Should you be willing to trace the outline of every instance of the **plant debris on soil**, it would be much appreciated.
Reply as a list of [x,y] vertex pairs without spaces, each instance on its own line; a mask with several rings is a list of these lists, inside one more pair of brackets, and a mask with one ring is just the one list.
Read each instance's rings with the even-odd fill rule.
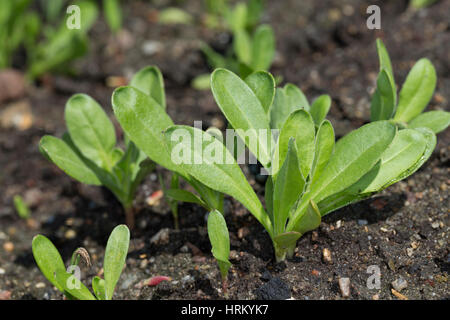
[[[91,254],[92,266],[82,268],[82,281],[101,273],[105,245],[110,231],[125,219],[120,205],[107,190],[77,183],[49,162],[39,153],[38,142],[44,134],[62,135],[64,131],[64,104],[73,93],[86,93],[98,100],[112,118],[110,99],[113,89],[111,79],[125,79],[142,67],[152,64],[160,66],[165,78],[168,112],[176,123],[192,125],[194,120],[202,120],[205,128],[213,125],[223,129],[226,123],[209,91],[196,91],[188,85],[194,77],[208,71],[207,62],[199,49],[202,40],[219,49],[229,45],[229,36],[220,31],[210,30],[201,25],[162,26],[148,20],[149,13],[156,9],[147,1],[127,1],[122,41],[102,36],[107,27],[100,19],[93,28],[93,38],[89,55],[78,62],[81,72],[75,77],[51,76],[0,103],[0,299],[62,299],[63,295],[47,281],[36,266],[31,250],[32,237],[39,233],[49,237],[67,262],[74,249],[82,245]],[[438,135],[438,144],[429,161],[411,177],[390,187],[371,199],[346,207],[326,216],[318,229],[305,235],[299,240],[293,259],[279,264],[274,263],[271,239],[249,212],[231,198],[226,199],[226,220],[230,231],[231,249],[228,294],[231,299],[450,299],[448,276],[450,265],[449,234],[450,134],[448,130]],[[408,1],[374,1],[346,0],[302,1],[268,1],[263,20],[275,28],[278,51],[271,72],[301,87],[310,100],[326,91],[334,100],[329,117],[339,137],[369,121],[370,97],[374,89],[378,68],[375,38],[381,37],[389,50],[398,83],[402,83],[414,62],[424,56],[435,64],[438,77],[437,89],[428,109],[448,109],[450,93],[450,38],[450,1],[441,1],[416,13],[407,8]],[[180,204],[180,230],[175,230],[169,207],[162,198],[148,203],[149,196],[160,190],[157,173],[169,179],[168,171],[158,167],[157,172],[150,174],[139,189],[135,205],[139,209],[125,269],[117,286],[114,299],[223,299],[219,270],[211,254],[206,227],[206,211],[196,205]],[[371,3],[381,6],[382,30],[368,30],[366,9]],[[13,198],[20,194],[31,210],[31,220],[21,220],[14,209]],[[202,0],[184,2],[180,5],[200,20]],[[370,285],[376,267],[380,272],[380,287]],[[259,196],[263,197],[263,187],[252,177],[251,183]],[[155,285],[149,280],[156,276],[169,277]],[[162,7],[172,1],[159,1]],[[7,114],[22,115],[5,119]],[[242,168],[250,178],[247,166]],[[152,43],[155,50],[146,50]]]

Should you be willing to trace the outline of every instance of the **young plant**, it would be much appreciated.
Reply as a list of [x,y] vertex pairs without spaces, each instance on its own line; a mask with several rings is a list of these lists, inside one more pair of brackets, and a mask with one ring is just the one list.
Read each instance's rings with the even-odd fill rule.
[[92,280],[92,287],[94,296],[90,291],[80,280],[80,276],[77,268],[80,258],[85,260],[87,265],[90,265],[88,252],[83,248],[79,248],[73,253],[70,266],[66,269],[64,263],[58,251],[49,239],[42,235],[38,235],[33,238],[32,247],[33,255],[39,268],[48,281],[49,281],[70,300],[111,300],[113,296],[115,288],[126,262],[126,257],[128,252],[130,236],[129,229],[124,225],[120,225],[115,227],[110,236],[107,243],[103,265],[104,273],[104,280],[97,275]]
[[382,41],[377,38],[377,48],[380,64],[380,71],[377,80],[377,86],[371,102],[371,121],[384,120],[392,120],[400,129],[407,128],[414,129],[424,127],[428,128],[436,134],[446,129],[450,123],[450,113],[442,110],[423,112],[433,96],[435,90],[437,78],[435,69],[430,60],[423,58],[416,62],[416,63],[410,71],[397,98],[397,92],[395,80],[390,58],[388,53]]
[[219,268],[221,274],[222,282],[222,288],[225,295],[227,295],[227,279],[229,268],[231,267],[231,263],[229,261],[230,247],[229,234],[225,220],[222,214],[216,210],[209,212],[207,225],[210,242],[212,246],[212,251],[213,255],[218,262]]
[[[238,73],[243,79],[253,72],[261,70],[268,71],[271,65],[275,54],[275,38],[273,30],[270,25],[262,24],[257,27],[263,7],[263,1],[256,1],[250,1],[248,6],[244,3],[238,3],[234,9],[226,11],[230,28],[233,35],[233,44],[229,51],[224,55],[219,54],[206,44],[202,45],[202,51],[205,55],[212,69],[221,68],[226,68]],[[197,77],[193,80],[193,86],[198,89],[209,89],[209,74],[204,74]]]
[[126,223],[132,229],[134,225],[134,211],[132,205],[137,188],[145,176],[154,169],[155,165],[125,135],[125,151],[116,145],[116,133],[112,123],[100,105],[88,95],[78,94],[71,97],[65,106],[65,119],[68,131],[61,139],[47,135],[41,139],[39,147],[44,156],[67,174],[76,180],[89,185],[104,186],[110,190],[121,203],[126,214]]
[[[328,120],[321,121],[318,128],[312,115],[305,107],[292,111],[282,125],[278,137],[271,132],[269,115],[276,104],[270,105],[271,97],[262,93],[270,74],[263,78],[263,72],[250,86],[236,75],[226,69],[218,69],[212,74],[211,87],[216,102],[227,119],[249,149],[271,175],[267,181],[265,198],[266,210],[250,186],[232,154],[221,141],[198,129],[185,126],[172,126],[166,130],[166,142],[170,151],[179,150],[198,157],[204,157],[204,161],[185,161],[181,165],[190,175],[210,188],[229,195],[241,202],[265,228],[272,240],[277,261],[285,259],[286,255],[292,256],[298,239],[306,232],[316,228],[320,223],[321,217],[341,207],[366,198],[413,173],[427,160],[435,146],[435,134],[427,129],[406,129],[397,133],[396,126],[387,121],[376,121],[351,132],[335,143],[333,127]],[[191,139],[195,136],[201,136],[201,146]],[[317,112],[316,122],[320,120],[325,112]],[[182,142],[175,138],[185,132]],[[329,103],[319,103],[323,107]],[[297,105],[302,106],[299,100]]]
[[[134,77],[129,86],[119,88],[114,91],[112,98],[113,109],[117,119],[123,129],[136,146],[141,150],[154,162],[173,172],[175,181],[171,184],[171,188],[165,190],[165,195],[175,201],[196,203],[204,207],[209,211],[217,210],[223,213],[223,201],[224,195],[208,187],[193,177],[172,159],[171,155],[166,147],[163,131],[174,124],[171,118],[166,112],[166,105],[164,87],[162,74],[157,67],[150,66],[139,71]],[[178,187],[178,177],[182,177],[187,182],[198,192],[199,196],[193,193]],[[176,220],[175,225],[179,225]]]
[[410,6],[415,9],[419,9],[427,7],[433,4],[439,0],[411,0],[410,2]]

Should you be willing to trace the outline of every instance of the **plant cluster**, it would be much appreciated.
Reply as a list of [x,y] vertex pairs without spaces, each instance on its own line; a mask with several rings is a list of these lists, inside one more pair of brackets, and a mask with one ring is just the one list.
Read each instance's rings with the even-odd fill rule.
[[[208,232],[213,254],[218,262],[225,290],[229,263],[230,242],[223,209],[224,193],[235,198],[261,223],[272,240],[276,260],[281,261],[293,255],[297,240],[305,233],[318,227],[323,216],[349,204],[365,199],[414,173],[428,160],[436,145],[436,134],[449,126],[449,112],[438,111],[422,112],[430,100],[435,89],[436,77],[432,63],[425,59],[419,60],[408,75],[397,101],[396,88],[390,60],[382,41],[378,41],[377,46],[380,59],[380,71],[371,105],[371,122],[353,131],[336,141],[333,126],[326,118],[331,105],[331,97],[323,94],[310,104],[300,88],[292,84],[278,88],[272,75],[265,71],[256,71],[243,78],[224,68],[217,68],[211,76],[211,88],[215,101],[233,129],[269,175],[265,187],[264,201],[260,200],[237,163],[238,153],[224,142],[221,131],[216,128],[203,129],[182,125],[175,125],[167,113],[162,75],[156,67],[147,67],[137,73],[129,85],[115,90],[112,97],[113,111],[136,155],[134,162],[126,162],[115,186],[123,186],[123,181],[135,181],[137,167],[141,169],[146,157],[172,172],[172,180],[169,188],[163,187],[165,195],[169,198],[175,216],[178,201],[198,204],[208,209]],[[128,152],[116,151],[113,127],[102,110],[90,97],[78,95],[70,99],[66,108],[66,120],[69,132],[62,140],[44,136],[40,150],[68,174],[85,183],[106,185],[121,199],[114,189],[98,171],[113,177]],[[179,188],[179,178],[183,179],[195,189],[197,194]],[[181,153],[186,161],[175,161],[172,155]],[[91,114],[98,124],[94,128],[87,114]],[[132,199],[132,192],[125,192],[127,201]],[[132,163],[132,169],[124,169]]]
[[[273,30],[270,25],[264,24],[258,25],[260,20],[264,5],[264,1],[260,0],[251,0],[248,4],[241,2],[231,8],[226,5],[226,1],[211,1],[208,7],[213,12],[221,13],[227,25],[233,36],[233,43],[225,55],[218,53],[207,44],[203,44],[202,51],[205,55],[212,69],[221,68],[225,68],[237,73],[244,78],[256,71],[262,70],[267,71],[271,66],[275,53],[275,38]],[[193,83],[194,87],[201,89],[209,89],[209,74],[203,74],[194,79]]]
[[125,225],[118,225],[110,234],[105,251],[103,266],[104,274],[104,280],[98,276],[93,277],[92,282],[93,295],[90,291],[80,280],[80,274],[78,265],[80,261],[84,261],[86,265],[90,267],[90,259],[87,250],[83,248],[79,248],[73,252],[71,262],[68,268],[66,269],[62,258],[57,249],[49,239],[42,235],[38,235],[33,238],[32,247],[33,256],[39,268],[48,281],[50,282],[70,300],[111,300],[114,294],[115,288],[126,262],[126,257],[128,252],[130,237],[130,233],[128,229]]
[[[2,44],[0,48],[0,69],[12,66],[12,56],[19,48],[25,48],[27,60],[27,74],[29,78],[33,79],[49,71],[66,71],[72,61],[86,54],[89,42],[88,33],[98,16],[98,6],[96,2],[89,0],[80,0],[73,3],[80,7],[80,29],[69,29],[66,24],[67,15],[65,7],[71,4],[67,0],[38,1],[39,6],[33,6],[33,0],[1,0],[0,5],[0,40]],[[103,5],[105,17],[110,27],[115,32],[121,28],[121,14],[118,0],[105,0]],[[39,13],[40,9],[44,13],[42,17]]]

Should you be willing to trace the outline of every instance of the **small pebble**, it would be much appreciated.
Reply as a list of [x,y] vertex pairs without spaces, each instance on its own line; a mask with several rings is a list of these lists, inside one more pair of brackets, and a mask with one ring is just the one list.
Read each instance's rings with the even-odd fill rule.
[[74,230],[70,229],[66,231],[65,234],[65,238],[68,239],[74,239],[76,236],[76,232]]
[[44,288],[45,287],[45,283],[41,282],[39,282],[34,286],[39,289],[40,288]]
[[8,241],[9,242],[5,242],[3,246],[4,250],[8,252],[12,252],[14,249],[14,244],[12,242]]
[[340,278],[339,281],[339,286],[342,297],[346,298],[350,296],[350,279],[348,278]]
[[11,291],[7,290],[1,290],[0,293],[0,300],[10,300],[11,298]]
[[0,268],[0,275],[1,275],[5,274],[5,270],[2,268]]
[[400,277],[394,281],[391,282],[392,287],[397,291],[399,292],[406,288],[408,285],[407,281],[402,277]]
[[357,221],[358,225],[363,226],[367,225],[368,223],[369,222],[365,219],[358,219]]
[[433,229],[438,229],[440,226],[440,224],[437,220],[435,223],[434,221],[431,225]]
[[153,244],[160,245],[164,245],[169,243],[169,232],[170,232],[169,228],[164,228],[162,229],[150,239],[150,243]]
[[332,259],[331,252],[329,249],[325,248],[324,247],[322,254],[323,254],[322,256],[323,262],[330,264],[332,263]]

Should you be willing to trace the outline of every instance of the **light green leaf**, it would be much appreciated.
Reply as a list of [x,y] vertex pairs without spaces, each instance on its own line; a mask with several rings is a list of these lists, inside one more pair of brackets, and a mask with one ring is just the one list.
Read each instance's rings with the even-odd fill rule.
[[351,132],[339,140],[336,144],[335,151],[331,157],[328,164],[314,186],[311,187],[311,198],[316,202],[341,191],[348,187],[357,181],[365,174],[370,171],[382,156],[394,138],[396,133],[396,127],[392,124],[386,121],[379,121],[367,124]]
[[106,300],[105,295],[105,280],[97,276],[95,276],[92,281],[92,286],[94,293],[98,300]]
[[380,70],[385,69],[386,71],[391,77],[394,83],[394,89],[395,87],[395,80],[391,62],[388,52],[384,44],[381,39],[377,39],[376,41],[377,51],[379,59],[380,66]]
[[320,126],[320,125],[325,118],[329,111],[331,104],[331,99],[329,95],[322,95],[315,99],[310,109],[310,113],[317,127]]
[[276,235],[273,239],[273,241],[279,249],[287,249],[291,247],[293,243],[294,243],[300,238],[302,234],[298,232],[294,231],[289,231],[291,232],[288,232]]
[[96,175],[86,164],[80,156],[63,140],[52,136],[45,136],[41,138],[39,146],[41,152],[51,161],[67,174],[73,178],[83,183],[91,185],[102,185],[99,179]]
[[[271,158],[271,146],[273,146],[268,118],[260,102],[257,97],[249,86],[235,74],[225,69],[216,69],[212,75],[211,89],[217,104],[225,116],[253,154],[256,156],[263,166],[269,167]],[[256,142],[258,143],[249,143],[249,141]],[[264,139],[261,135],[264,135]]]
[[130,235],[129,229],[124,225],[120,225],[115,227],[108,240],[105,252],[104,263],[105,293],[106,300],[111,300],[114,293],[114,290],[117,283],[124,268],[129,245]]
[[68,293],[71,298],[75,298],[79,300],[96,300],[96,299],[89,290],[80,280],[76,278],[76,276],[63,270],[56,270],[55,273],[56,280],[61,287],[66,295]]
[[158,67],[154,66],[149,66],[142,69],[136,73],[133,77],[130,82],[130,86],[140,90],[152,98],[164,109],[166,109],[166,102],[164,84],[163,76]]
[[[166,142],[174,157],[176,152],[181,151],[189,155],[187,159],[181,158],[179,165],[193,177],[211,189],[230,195],[242,203],[256,218],[267,230],[271,230],[271,223],[258,198],[251,187],[248,183],[240,168],[235,161],[233,156],[222,143],[209,134],[198,129],[186,126],[172,126],[165,131]],[[214,150],[215,159],[208,155],[206,150]],[[196,144],[201,142],[201,146]]]
[[107,21],[108,25],[113,32],[116,32],[120,30],[122,22],[121,8],[120,5],[119,0],[103,0],[103,5],[106,23]]
[[253,39],[251,49],[252,49],[251,58],[250,64],[253,70],[257,71],[262,70],[268,70],[272,63],[275,53],[275,37],[272,28],[268,25],[260,25],[256,30]]
[[305,96],[301,90],[296,86],[292,84],[287,83],[284,88],[277,88],[274,101],[271,108],[270,113],[270,123],[272,128],[277,129],[281,129],[284,123],[291,113],[296,110],[303,108],[307,111],[309,111],[310,107],[308,102]]
[[450,112],[438,110],[434,111],[431,111],[423,113],[419,115],[413,119],[408,123],[408,128],[416,128],[425,127],[430,129],[436,134],[445,130],[450,124]]
[[66,123],[71,139],[84,156],[98,165],[98,166],[106,169],[112,166],[111,154],[116,144],[116,137],[113,125],[104,111],[96,101],[87,95],[83,94],[76,94],[69,99],[66,105],[65,112],[65,117]]
[[250,37],[247,31],[243,29],[239,29],[234,32],[233,48],[240,62],[247,64],[247,65],[251,63],[252,57],[252,43],[250,39]]
[[426,107],[433,95],[436,85],[437,78],[435,69],[430,60],[423,58],[416,63],[410,71],[400,92],[398,105],[394,120],[402,122],[408,122],[420,114]]
[[168,189],[166,190],[165,191],[165,195],[170,198],[181,202],[195,203],[205,207],[207,206],[198,196],[188,191],[180,189]]
[[59,285],[55,277],[55,272],[58,271],[64,272],[66,271],[64,263],[57,249],[49,239],[42,235],[38,235],[33,238],[32,245],[32,250],[34,258],[39,268],[48,281],[49,281],[62,292],[64,291],[63,286]]
[[[309,113],[302,109],[292,112],[285,122],[280,134],[278,141],[278,147],[275,151],[273,163],[273,169],[272,174],[276,175],[283,163],[288,151],[289,140],[292,136],[295,140],[296,148],[298,153],[297,157],[300,165],[301,172],[304,178],[308,177],[311,169],[314,157],[315,141],[315,125]],[[279,167],[275,167],[277,163]]]
[[229,259],[230,249],[230,244],[229,235],[225,219],[224,219],[222,214],[219,211],[215,210],[209,213],[208,218],[208,233],[212,248],[213,257],[214,256],[218,262],[222,278],[222,279],[226,279],[231,264],[228,259]]
[[152,160],[171,171],[175,171],[185,176],[180,167],[174,164],[171,159],[168,151],[165,147],[165,141],[163,133],[165,129],[174,124],[170,118],[155,100],[141,91],[131,87],[122,87],[115,90],[113,94],[112,101],[113,109],[117,119],[123,129],[140,150],[141,150]]
[[310,185],[314,185],[318,179],[322,174],[334,150],[335,142],[335,138],[334,131],[332,125],[328,120],[324,120],[320,126],[317,132],[315,143],[314,159],[310,175]]
[[274,99],[276,86],[275,81],[273,77],[270,73],[263,71],[258,71],[251,74],[247,77],[245,79],[246,84],[252,89],[256,96],[259,100],[263,108],[266,112],[268,114]]
[[307,232],[315,229],[320,225],[321,221],[321,213],[320,213],[318,208],[314,201],[310,200],[307,209],[303,215],[299,218],[297,225],[296,231],[300,233],[302,235]]
[[192,24],[194,20],[191,14],[190,14],[186,11],[176,7],[169,7],[159,11],[158,18],[158,22],[164,25],[177,24]]
[[396,102],[396,90],[395,85],[391,77],[386,69],[382,69],[379,74],[377,80],[377,88],[372,98],[371,105],[371,121],[385,120],[389,120],[392,116],[395,108]]
[[284,162],[277,176],[274,187],[273,196],[273,210],[274,230],[274,234],[279,234],[283,233],[285,228],[287,219],[291,208],[296,202],[303,191],[305,182],[301,172],[297,156],[297,149],[294,138],[290,138],[289,141],[287,154]]

